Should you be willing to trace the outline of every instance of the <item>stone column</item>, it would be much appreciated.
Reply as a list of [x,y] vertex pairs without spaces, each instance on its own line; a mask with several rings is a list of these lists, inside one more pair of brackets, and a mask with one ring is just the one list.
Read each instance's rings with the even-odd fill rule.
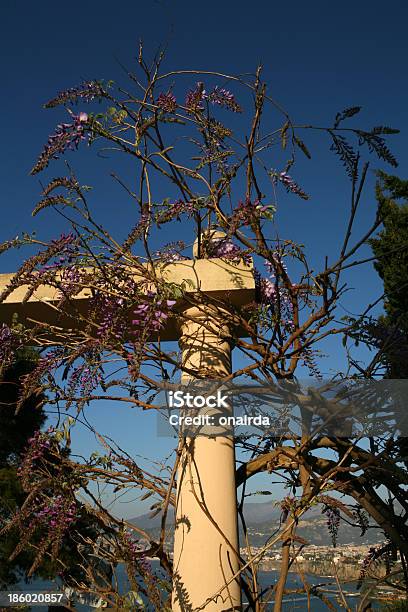
[[[241,610],[241,590],[238,578],[223,588],[239,567],[238,554],[239,550],[235,477],[235,456],[233,436],[208,437],[202,434],[192,438],[186,438],[182,452],[177,481],[176,523],[174,545],[174,580],[172,606],[173,611],[186,612],[202,605],[217,592],[222,591],[214,600],[207,602],[204,608],[205,612],[232,610]],[[185,366],[210,378],[221,379],[231,372],[231,354],[229,330],[218,312],[203,306],[203,310],[197,307],[190,308],[184,313],[189,319],[183,325],[179,341]],[[193,376],[183,373],[182,382],[188,382]]]

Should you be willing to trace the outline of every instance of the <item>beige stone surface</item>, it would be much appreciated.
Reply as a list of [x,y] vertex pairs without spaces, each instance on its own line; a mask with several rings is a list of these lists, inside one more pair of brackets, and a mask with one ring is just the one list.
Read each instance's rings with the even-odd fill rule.
[[[217,612],[225,610],[241,610],[241,590],[239,579],[233,579],[239,568],[239,550],[235,472],[235,450],[232,436],[213,436],[199,435],[194,438],[186,438],[182,452],[177,477],[176,515],[173,566],[174,574],[172,608],[173,612],[181,612],[199,607],[209,599],[204,608],[205,612]],[[179,341],[184,366],[209,378],[221,379],[231,372],[230,330],[223,319],[209,309],[204,313],[195,307],[186,312],[189,318],[182,327],[182,334]],[[182,372],[182,380],[185,384],[195,378],[190,373]]]

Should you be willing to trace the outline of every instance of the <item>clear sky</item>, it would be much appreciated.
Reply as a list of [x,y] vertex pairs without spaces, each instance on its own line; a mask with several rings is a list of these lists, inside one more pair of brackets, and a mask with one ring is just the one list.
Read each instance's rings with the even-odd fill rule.
[[[291,115],[296,122],[330,125],[336,112],[350,106],[361,105],[364,109],[355,124],[366,128],[384,124],[401,129],[401,134],[390,139],[390,145],[400,164],[397,172],[403,178],[408,178],[407,132],[408,125],[407,38],[406,31],[408,8],[404,1],[303,2],[299,0],[288,3],[259,0],[248,3],[241,0],[196,2],[157,0],[110,2],[104,0],[68,3],[45,0],[38,2],[3,0],[0,10],[2,140],[0,174],[2,188],[0,242],[24,231],[34,231],[47,238],[54,236],[58,220],[52,213],[32,218],[30,214],[39,198],[41,188],[37,177],[30,177],[29,172],[49,135],[64,117],[63,109],[43,110],[42,105],[59,91],[80,83],[83,79],[102,78],[126,82],[119,62],[133,67],[140,37],[144,40],[147,53],[153,54],[161,43],[168,43],[167,67],[171,69],[196,68],[232,73],[253,72],[258,62],[262,62],[270,93]],[[312,261],[321,263],[338,243],[345,223],[345,209],[348,205],[349,185],[340,163],[330,152],[327,139],[304,135],[313,155],[312,161],[302,160],[295,176],[312,198],[307,202],[294,197],[283,199],[276,221],[282,236],[305,244]],[[120,168],[118,160],[102,160],[93,153],[82,153],[69,157],[75,169],[81,168],[80,181],[95,186],[93,207],[106,225],[120,236],[133,214],[122,193],[109,177],[110,170]],[[89,412],[89,419],[102,431],[108,433],[133,455],[152,456],[152,446],[156,448],[156,456],[164,456],[172,445],[155,437],[155,420],[152,415],[140,417],[127,408],[102,405]],[[376,298],[382,289],[378,278],[370,265],[350,276],[351,291],[342,306],[357,313],[361,306]],[[371,174],[357,226],[361,232],[374,215],[373,178]],[[324,346],[329,356],[323,370],[342,366],[342,352],[333,342]],[[0,272],[12,271],[23,259],[22,251],[0,257]],[[76,449],[86,455],[94,445],[83,430],[79,435]],[[62,162],[57,162],[39,179],[45,181],[62,172]],[[143,506],[133,504],[123,512],[133,517]],[[380,166],[373,156],[373,168]]]

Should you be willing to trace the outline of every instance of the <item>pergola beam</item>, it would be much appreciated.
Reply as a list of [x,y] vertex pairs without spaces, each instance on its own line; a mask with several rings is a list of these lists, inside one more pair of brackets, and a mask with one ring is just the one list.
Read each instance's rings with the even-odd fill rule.
[[[181,261],[164,265],[158,265],[156,273],[160,281],[185,287],[184,293],[187,299],[201,294],[207,298],[237,307],[249,303],[255,299],[255,285],[252,264],[248,265],[242,261],[230,262],[223,259],[196,259]],[[60,295],[57,287],[42,283],[26,301],[24,301],[30,285],[18,286],[0,305],[0,322],[10,324],[14,313],[17,313],[20,322],[30,327],[36,322],[65,329],[81,328],[77,315],[86,317],[89,301],[92,296],[92,289],[84,288],[76,295],[70,298],[71,309],[64,307],[66,315],[59,311],[58,306]],[[160,332],[161,341],[177,341],[180,333],[173,317],[169,317],[164,328]],[[0,295],[13,281],[15,274],[0,274]],[[178,299],[174,312],[181,312],[189,306],[186,299]],[[59,343],[61,337],[56,330],[55,334],[47,332],[47,341]],[[139,272],[129,272],[136,282],[143,280],[143,275]],[[84,268],[92,277],[93,269],[97,275],[98,269]],[[145,285],[145,290],[149,288],[149,284]],[[243,331],[237,330],[239,336]],[[145,272],[149,272],[148,265]],[[152,336],[152,340],[158,339]]]

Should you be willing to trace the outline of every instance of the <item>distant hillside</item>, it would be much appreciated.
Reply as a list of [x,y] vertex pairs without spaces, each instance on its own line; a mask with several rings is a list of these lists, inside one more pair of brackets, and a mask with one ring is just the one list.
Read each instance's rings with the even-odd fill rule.
[[[249,503],[245,504],[245,518],[251,544],[255,546],[261,545],[270,536],[275,532],[279,525],[281,510],[271,502]],[[322,505],[313,507],[305,513],[299,523],[297,534],[307,540],[310,544],[323,545],[331,545],[331,539],[326,522],[326,517],[322,513]],[[380,529],[370,528],[362,538],[360,527],[354,527],[342,522],[339,529],[338,540],[339,544],[375,544],[383,541],[384,537]],[[160,531],[161,518],[160,514],[152,518],[148,512],[129,521],[156,537]],[[167,521],[171,533],[174,529],[174,510],[170,507]]]

